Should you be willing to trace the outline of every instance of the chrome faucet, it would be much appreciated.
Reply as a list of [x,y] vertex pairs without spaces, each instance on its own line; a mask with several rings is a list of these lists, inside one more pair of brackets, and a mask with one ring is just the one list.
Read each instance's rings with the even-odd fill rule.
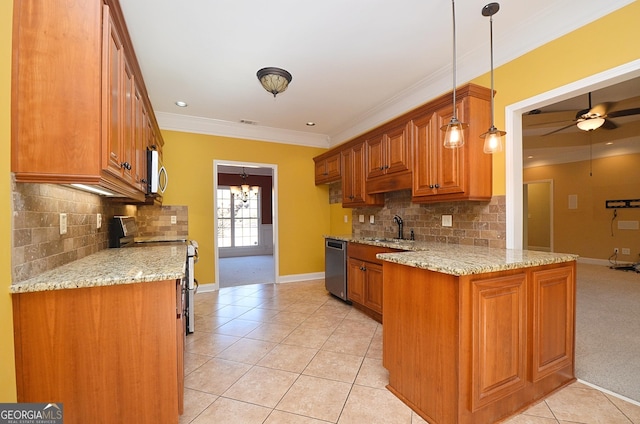
[[397,215],[396,214],[393,218],[394,222],[398,225],[398,239],[404,239],[403,234],[403,221],[401,217]]

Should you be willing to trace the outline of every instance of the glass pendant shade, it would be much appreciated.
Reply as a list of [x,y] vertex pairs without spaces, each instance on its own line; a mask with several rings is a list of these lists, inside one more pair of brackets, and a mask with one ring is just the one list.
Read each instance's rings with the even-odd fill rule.
[[441,127],[441,130],[445,131],[444,142],[443,144],[445,148],[458,148],[464,146],[464,131],[468,126],[468,124],[462,123],[454,116],[451,120],[447,125]]
[[292,75],[287,71],[283,69],[273,67],[261,68],[257,73],[257,77],[265,90],[273,94],[274,98],[275,98],[277,94],[284,92],[287,88],[292,79]]
[[452,93],[453,115],[448,125],[442,126],[440,129],[445,132],[444,140],[443,144],[445,148],[452,148],[450,149],[458,148],[464,145],[464,131],[468,126],[468,125],[459,121],[456,114],[456,35],[455,3],[456,1],[452,0],[453,35],[453,88]]
[[494,69],[493,46],[493,16],[498,12],[500,7],[498,3],[489,3],[482,8],[482,16],[489,17],[490,25],[490,49],[491,79],[491,127],[484,133],[479,136],[484,139],[483,152],[487,154],[491,154],[501,152],[503,149],[502,137],[507,133],[497,129],[494,124],[494,97],[495,93],[494,88]]
[[591,131],[601,127],[605,122],[605,118],[588,118],[590,119],[585,119],[578,122],[577,123],[577,127],[580,129],[584,131]]
[[503,150],[502,138],[506,133],[506,132],[499,130],[492,126],[488,131],[479,137],[484,138],[483,152],[489,154],[497,153]]

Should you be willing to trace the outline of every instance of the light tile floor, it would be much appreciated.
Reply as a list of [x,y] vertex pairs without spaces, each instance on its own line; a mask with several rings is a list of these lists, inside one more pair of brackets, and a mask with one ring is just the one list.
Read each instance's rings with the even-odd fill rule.
[[[195,295],[196,332],[187,337],[185,357],[185,411],[179,423],[280,424],[318,424],[322,423],[355,424],[415,424],[426,422],[387,390],[388,374],[382,366],[382,326],[357,310],[328,295],[322,280],[313,282],[240,286]],[[596,423],[640,424],[640,407],[580,383],[574,383],[520,414],[505,421],[509,424]]]

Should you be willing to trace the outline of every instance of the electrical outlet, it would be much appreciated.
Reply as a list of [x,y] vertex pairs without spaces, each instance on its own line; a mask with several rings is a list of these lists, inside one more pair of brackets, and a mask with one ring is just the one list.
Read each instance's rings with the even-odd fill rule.
[[442,215],[442,226],[445,227],[451,227],[452,225],[452,215]]
[[96,217],[96,228],[99,229],[101,228],[102,224],[102,216],[99,212]]
[[374,224],[375,223],[375,219],[374,215],[370,215],[369,220],[370,224]]
[[630,255],[630,248],[622,248],[622,254],[625,255]]
[[171,216],[171,224],[176,224],[177,222],[177,216],[173,215],[175,216]]
[[60,213],[59,217],[60,235],[63,235],[67,233],[67,214],[65,213]]
[[344,223],[348,223],[348,215],[344,215]]
[[614,250],[614,254],[618,254],[619,253],[619,249],[616,247],[612,250]]

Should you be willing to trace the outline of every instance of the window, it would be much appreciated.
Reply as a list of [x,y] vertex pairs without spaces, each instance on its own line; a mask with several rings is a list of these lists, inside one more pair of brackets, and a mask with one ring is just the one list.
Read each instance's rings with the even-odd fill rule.
[[219,247],[237,247],[256,246],[259,244],[260,204],[260,190],[257,195],[253,195],[245,202],[237,198],[230,192],[230,187],[225,187],[219,187],[217,191],[217,210],[218,226],[217,230]]

